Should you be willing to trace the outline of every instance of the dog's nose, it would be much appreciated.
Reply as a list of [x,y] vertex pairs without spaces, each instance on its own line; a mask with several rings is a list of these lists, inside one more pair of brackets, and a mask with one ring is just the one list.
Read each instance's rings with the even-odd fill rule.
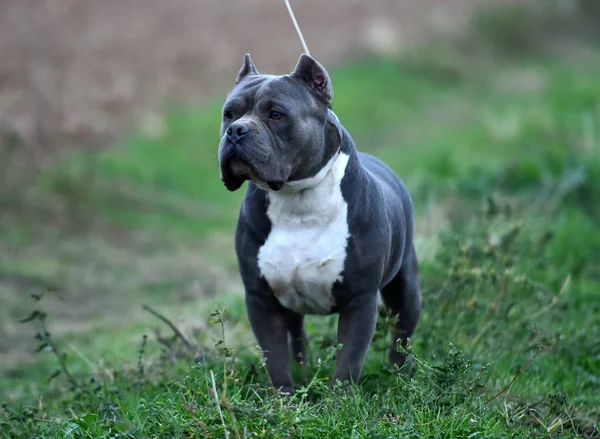
[[236,122],[229,126],[227,130],[227,137],[231,142],[235,144],[239,139],[243,137],[250,132],[250,128],[247,124]]

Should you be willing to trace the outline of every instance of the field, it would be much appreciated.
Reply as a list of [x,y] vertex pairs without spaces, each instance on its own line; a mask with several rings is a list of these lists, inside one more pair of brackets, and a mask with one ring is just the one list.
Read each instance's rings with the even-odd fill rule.
[[[292,398],[273,395],[247,323],[233,249],[233,230],[241,193],[227,193],[219,180],[216,156],[221,100],[202,108],[173,108],[166,113],[160,135],[130,135],[104,151],[66,153],[47,166],[33,188],[4,197],[0,238],[0,272],[2,378],[0,385],[0,437],[77,438],[240,438],[244,437],[361,438],[600,438],[600,76],[600,47],[579,40],[576,46],[537,52],[506,37],[504,49],[492,56],[438,43],[422,46],[402,58],[363,58],[330,71],[335,92],[333,108],[360,148],[389,162],[410,188],[416,208],[417,249],[421,262],[423,314],[410,348],[417,362],[413,380],[385,363],[390,318],[382,313],[359,387],[349,392],[328,388],[335,351],[335,316],[309,318],[310,355],[304,370],[294,370],[301,388]],[[141,307],[145,304],[170,320],[182,333],[174,334],[167,324]]]

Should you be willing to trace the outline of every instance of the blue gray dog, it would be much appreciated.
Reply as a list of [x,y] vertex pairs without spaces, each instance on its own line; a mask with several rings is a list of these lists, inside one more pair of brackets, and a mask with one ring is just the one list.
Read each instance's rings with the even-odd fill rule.
[[389,167],[374,157],[357,151],[353,141],[331,109],[333,91],[329,76],[323,66],[309,56],[302,54],[292,74],[279,76],[260,74],[248,54],[223,108],[220,145],[218,154],[222,180],[228,190],[235,191],[248,181],[238,220],[235,243],[249,321],[265,358],[268,373],[274,387],[287,394],[295,391],[290,369],[291,357],[301,363],[305,357],[306,336],[303,321],[305,315],[339,313],[337,338],[342,347],[337,354],[333,381],[358,382],[366,355],[374,334],[381,299],[397,320],[392,332],[390,361],[401,367],[407,358],[395,348],[397,343],[405,344],[417,325],[421,308],[417,258],[413,242],[413,209],[410,196],[404,185]]

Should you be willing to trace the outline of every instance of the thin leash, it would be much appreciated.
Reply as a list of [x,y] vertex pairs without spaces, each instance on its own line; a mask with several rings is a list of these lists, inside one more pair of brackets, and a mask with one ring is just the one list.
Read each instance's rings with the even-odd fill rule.
[[285,0],[285,3],[287,7],[290,16],[298,34],[300,40],[304,49],[305,53],[310,56],[310,53],[304,38],[293,11],[290,3],[289,0]]
[[[294,25],[302,45],[306,54],[310,57],[310,53],[302,33],[297,21],[289,0],[284,0],[287,7],[289,14]],[[339,124],[339,119],[333,111],[330,105],[329,110]]]

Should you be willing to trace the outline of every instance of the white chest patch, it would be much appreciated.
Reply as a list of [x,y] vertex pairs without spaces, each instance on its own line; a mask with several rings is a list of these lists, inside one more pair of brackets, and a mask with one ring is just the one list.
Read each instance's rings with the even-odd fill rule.
[[301,314],[329,314],[335,303],[332,292],[333,283],[341,279],[344,266],[349,229],[347,218],[347,203],[343,198],[340,185],[349,159],[347,154],[339,153],[314,177],[289,183],[279,192],[268,192],[269,202],[267,214],[272,223],[272,229],[265,243],[260,249],[258,255],[258,267],[281,304],[285,307]]

